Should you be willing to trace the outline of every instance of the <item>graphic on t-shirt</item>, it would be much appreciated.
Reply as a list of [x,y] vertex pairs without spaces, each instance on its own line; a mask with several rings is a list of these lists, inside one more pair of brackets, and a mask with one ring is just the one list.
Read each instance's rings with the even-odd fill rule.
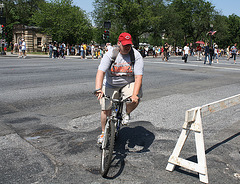
[[111,68],[111,71],[112,75],[119,76],[132,76],[133,74],[133,70],[132,66],[128,63],[114,63]]

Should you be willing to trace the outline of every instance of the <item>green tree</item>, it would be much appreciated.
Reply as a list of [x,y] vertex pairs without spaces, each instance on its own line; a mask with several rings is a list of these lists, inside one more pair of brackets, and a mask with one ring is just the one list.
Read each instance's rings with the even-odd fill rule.
[[184,44],[184,34],[185,36],[184,30],[184,26],[180,21],[182,17],[181,18],[181,14],[177,13],[176,12],[175,8],[171,4],[167,6],[165,13],[163,25],[164,29],[164,35],[163,35],[167,42],[175,46],[180,46]]
[[46,1],[44,0],[3,0],[4,8],[4,12],[3,16],[6,17],[6,29],[8,34],[7,35],[7,40],[9,43],[12,39],[12,34],[13,25],[18,24],[30,25],[30,19],[33,14],[37,9],[38,11],[38,3],[41,3]]
[[94,5],[95,9],[93,15],[96,25],[100,28],[102,28],[105,21],[111,21],[111,40],[113,43],[117,41],[117,36],[124,31],[128,32],[133,36],[133,44],[138,45],[139,41],[138,37],[145,33],[151,33],[149,32],[159,31],[159,26],[154,25],[160,25],[162,20],[161,10],[164,5],[162,0],[95,0]]
[[239,43],[240,41],[240,17],[234,14],[233,14],[228,17],[228,33],[229,37],[228,44],[234,45],[232,44],[236,43]]
[[87,43],[91,42],[92,38],[92,26],[90,21],[87,17],[86,13],[77,6],[72,6],[73,0],[51,0],[48,4],[48,2],[39,3],[39,8],[33,15],[31,19],[32,23],[39,27],[41,27],[43,32],[52,35],[53,40],[60,42],[64,41],[71,44],[82,43],[82,42]]
[[169,12],[173,15],[171,21],[175,22],[174,17],[176,16],[178,23],[176,24],[171,25],[171,31],[169,28],[168,33],[168,34],[173,35],[177,32],[176,29],[173,29],[173,26],[176,26],[180,32],[184,34],[183,38],[184,42],[194,42],[198,40],[199,39],[205,39],[207,31],[209,31],[210,27],[210,24],[213,22],[214,16],[217,12],[214,10],[214,6],[209,2],[204,0],[172,0],[169,6],[170,11]]
[[227,46],[228,43],[229,45],[230,38],[228,22],[228,18],[225,16],[220,15],[216,15],[214,18],[213,26],[213,30],[216,31],[216,32],[213,37],[213,42],[218,44],[217,45],[221,48],[226,48]]

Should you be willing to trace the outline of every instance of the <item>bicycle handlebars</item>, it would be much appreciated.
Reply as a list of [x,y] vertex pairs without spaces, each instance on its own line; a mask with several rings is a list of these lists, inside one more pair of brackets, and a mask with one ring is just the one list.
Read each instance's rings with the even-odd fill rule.
[[[103,94],[103,97],[114,102],[127,102],[131,103],[132,101],[130,97],[127,98],[123,100],[124,99],[114,99],[107,95]],[[92,93],[95,95],[96,95],[98,90],[96,90]]]
[[117,103],[118,102],[130,102],[128,103],[132,102],[131,98],[129,97],[125,99],[120,99],[122,98],[118,99],[114,99],[107,95],[103,94],[103,97],[107,99]]

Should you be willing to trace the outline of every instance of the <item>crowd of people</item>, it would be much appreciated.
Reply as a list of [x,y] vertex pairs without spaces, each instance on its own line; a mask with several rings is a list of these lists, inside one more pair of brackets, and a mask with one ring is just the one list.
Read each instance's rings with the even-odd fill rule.
[[197,59],[197,61],[205,60],[209,63],[211,64],[212,62],[216,60],[216,63],[219,63],[219,58],[222,57],[226,57],[228,61],[230,58],[234,58],[234,63],[236,63],[236,56],[240,54],[237,48],[237,44],[235,44],[224,49],[223,48],[219,48],[217,44],[215,43],[211,46],[209,46],[209,43],[203,44],[197,44],[196,47],[191,46],[187,43],[184,47],[175,47],[175,48],[167,43],[166,43],[162,46],[158,46],[148,47],[150,46],[141,47],[139,50],[143,57],[148,56],[157,57],[161,57],[163,61],[168,61],[170,56],[181,56],[185,63],[187,60],[188,56],[195,56]]
[[70,55],[81,56],[81,59],[86,59],[86,56],[90,56],[93,58],[91,59],[98,58],[102,58],[107,49],[107,45],[104,47],[92,44],[88,45],[84,43],[76,45],[72,45],[68,44],[67,45],[63,42],[64,43],[58,43],[54,41],[53,43],[49,43],[48,47],[49,53],[49,58],[65,58],[65,55],[70,56]]
[[[196,56],[198,62],[199,61],[204,60],[204,63],[208,62],[211,65],[214,60],[217,63],[219,63],[219,57],[226,57],[228,61],[230,58],[234,58],[234,62],[236,65],[236,57],[240,54],[237,48],[237,43],[224,49],[218,47],[217,43],[213,43],[210,47],[209,43],[203,44],[198,44],[194,47],[187,44],[183,47],[178,46],[174,47],[166,43],[162,46],[141,46],[136,49],[141,53],[142,57],[150,56],[154,57],[158,57],[162,58],[162,61],[169,61],[169,56],[181,56],[186,63],[188,56]],[[63,43],[58,43],[55,41],[49,44],[45,43],[42,44],[42,50],[45,54],[49,54],[49,58],[61,58],[65,59],[65,56],[70,56],[72,55],[81,57],[81,59],[86,59],[88,55],[93,59],[101,59],[111,45],[111,43],[107,43],[105,46],[94,44],[84,44],[86,43],[72,45]],[[19,54],[19,58],[26,58],[26,43],[24,39],[20,39],[18,43],[13,44],[11,41],[9,45],[5,42],[4,50],[6,51],[8,46],[11,47],[11,55],[14,51]]]
[[15,50],[15,53],[18,53],[18,58],[24,58],[24,60],[27,56],[26,54],[27,48],[25,40],[26,39],[20,38],[18,43],[16,42],[13,44],[11,41],[9,45],[11,48],[11,53],[12,55]]

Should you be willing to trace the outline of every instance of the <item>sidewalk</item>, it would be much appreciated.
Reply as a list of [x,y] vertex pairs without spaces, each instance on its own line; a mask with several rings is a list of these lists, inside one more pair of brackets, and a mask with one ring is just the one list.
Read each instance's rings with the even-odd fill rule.
[[[47,54],[30,54],[32,53],[28,54],[28,53],[26,54],[28,59],[28,57],[35,58],[49,58],[49,55]],[[0,55],[0,57],[18,57],[18,53],[15,53],[15,51],[12,55],[11,52],[6,52],[6,55]],[[81,59],[81,56],[77,56],[73,55],[67,56],[65,55],[66,60],[68,58],[72,58]],[[87,59],[92,59],[92,56],[87,56],[86,55]]]
[[[35,58],[49,58],[49,55],[47,54],[31,54],[28,53],[26,54],[28,59],[28,57]],[[0,57],[18,57],[18,53],[15,53],[15,51],[12,55],[11,52],[6,52],[6,55],[0,55]],[[77,56],[73,55],[67,56],[65,54],[65,58],[68,59],[70,58],[81,59],[81,56]],[[92,56],[90,55],[85,57],[88,59],[92,59]],[[153,58],[153,56],[147,56],[144,58]],[[155,57],[158,58],[163,59],[160,57]],[[171,56],[174,57],[176,56]],[[95,57],[94,60],[96,59]]]

